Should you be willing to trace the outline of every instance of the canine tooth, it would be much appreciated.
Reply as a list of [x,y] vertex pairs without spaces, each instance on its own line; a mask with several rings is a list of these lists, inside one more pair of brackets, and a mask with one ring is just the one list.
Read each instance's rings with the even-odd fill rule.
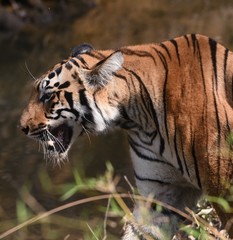
[[48,145],[53,146],[54,142],[55,141],[49,140],[48,143]]

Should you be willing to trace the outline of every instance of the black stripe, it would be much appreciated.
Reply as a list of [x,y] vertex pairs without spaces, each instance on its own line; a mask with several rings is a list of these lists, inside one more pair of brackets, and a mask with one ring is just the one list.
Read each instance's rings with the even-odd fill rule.
[[[217,164],[218,174],[220,174],[220,153],[221,137],[221,127],[220,120],[218,112],[218,109],[216,97],[214,90],[214,87],[213,90],[213,96],[214,104],[216,119],[217,128],[218,134],[217,141],[218,147],[218,151]],[[219,179],[218,179],[219,181],[221,180]],[[220,182],[217,183],[220,184]]]
[[152,179],[139,176],[136,172],[137,171],[134,171],[134,175],[136,179],[142,181],[146,181],[155,182],[161,184],[166,184],[170,185],[171,183],[170,182],[166,182],[161,180],[156,179]]
[[70,62],[72,62],[75,66],[80,67],[80,66],[74,58],[72,58],[71,57]]
[[75,70],[71,75],[73,78],[74,79],[76,80],[81,84],[80,82],[81,80],[79,77],[77,72]]
[[56,94],[57,97],[60,101],[60,92],[62,91],[57,91]]
[[61,66],[56,69],[55,70],[55,71],[58,77],[60,75],[62,68],[62,66]]
[[[202,119],[204,126],[208,126],[209,123],[207,122],[208,104],[208,98],[207,94],[205,78],[204,73],[204,69],[202,60],[201,49],[198,40],[196,40],[196,45],[198,50],[198,54],[200,66],[202,79],[203,84],[204,92],[205,101],[203,107]],[[205,146],[202,147],[205,147],[207,150],[208,148],[208,138],[209,140],[208,133],[208,128],[206,128],[205,133],[206,142],[205,140]],[[209,160],[209,151],[206,151],[206,156],[208,162]],[[207,171],[210,171],[210,166],[208,163],[208,167]],[[204,50],[204,55],[205,53],[205,48]],[[213,90],[214,92],[214,89]],[[203,130],[204,132],[204,129]]]
[[[139,118],[141,121],[140,116],[142,115],[138,115],[138,111],[136,111],[136,107],[138,104],[138,99],[133,96],[131,97],[130,98],[128,106],[128,112],[131,112],[132,113],[131,116],[132,114],[134,119],[136,116],[139,117]],[[133,89],[134,90],[130,92],[135,92],[136,94],[137,90],[137,89],[135,85],[136,83],[133,78],[131,74],[130,76],[131,82]]]
[[51,86],[48,86],[44,89],[48,90],[49,89],[53,89],[55,87]]
[[121,113],[122,120],[117,119],[115,123],[117,124],[115,125],[119,125],[122,129],[127,129],[125,130],[131,129],[137,127],[137,124],[132,121],[128,115],[126,110],[124,106],[120,106],[119,109],[120,115]]
[[159,45],[165,50],[168,55],[170,60],[171,60],[171,56],[169,51],[166,45],[162,43]]
[[[133,71],[125,68],[128,72],[129,72],[137,79],[139,83],[140,93],[141,99],[143,103],[143,106],[145,106],[147,111],[149,111],[150,116],[152,117],[150,113],[150,110],[153,110],[149,108],[152,106],[150,105],[151,99],[149,94],[140,76]],[[147,114],[146,113],[144,109],[142,108],[143,111],[147,121],[148,122]],[[134,81],[132,81],[133,86],[134,86],[136,92],[136,87]],[[139,114],[138,116],[140,117]]]
[[124,106],[120,106],[119,109],[120,112],[122,117],[126,120],[128,121],[132,121],[127,113],[127,112]]
[[[204,69],[202,60],[201,49],[199,43],[199,42],[195,37],[196,40],[196,44],[198,52],[199,61],[200,65],[202,79],[204,91],[205,102],[204,103],[202,117],[204,126],[208,126],[209,123],[207,122],[208,104],[208,98],[207,94],[205,78],[204,73]],[[206,128],[205,133],[206,142],[205,140],[205,146],[202,147],[205,147],[207,150],[208,148],[208,140],[209,136],[208,132],[208,128]],[[208,162],[209,160],[209,151],[206,151],[206,156]],[[208,163],[208,167],[207,171],[210,171],[210,166]],[[204,50],[204,55],[205,53],[205,48]],[[193,38],[194,40],[194,37]]]
[[[58,103],[59,105],[59,101],[55,102],[52,102],[50,108],[50,109],[53,109]],[[52,110],[52,111],[53,111],[54,110]]]
[[66,88],[70,86],[70,82],[68,81],[65,82],[58,87],[58,89],[61,89]]
[[94,123],[94,118],[92,112],[92,110],[90,106],[87,98],[85,94],[86,89],[80,89],[79,92],[79,97],[80,103],[81,105],[86,107],[88,110],[88,112],[84,113],[84,116],[82,116],[82,123],[86,128],[88,123]]
[[227,49],[225,49],[224,58],[224,75],[225,89],[226,91],[227,83],[227,63],[229,50]]
[[68,70],[71,70],[73,66],[68,62],[65,64],[65,68]]
[[103,54],[99,52],[95,51],[93,51],[85,53],[90,56],[99,60],[104,59],[102,58],[106,58],[107,57]]
[[[196,41],[196,43],[198,51],[199,61],[201,70],[201,74],[203,83],[204,91],[205,103],[204,101],[203,111],[202,115],[203,123],[204,126],[208,126],[209,123],[207,122],[208,104],[208,100],[206,86],[204,73],[202,59],[201,51],[200,46],[198,41]],[[206,143],[204,147],[207,149],[208,149],[208,138],[209,138],[208,134],[208,130],[206,127],[205,136],[206,139],[205,143]],[[209,160],[209,151],[206,151],[206,156],[208,162]],[[208,163],[208,169],[206,170],[210,171],[210,166]],[[205,49],[204,50],[205,52]]]
[[80,89],[78,93],[79,93],[79,96],[80,104],[87,107],[89,110],[90,108],[90,107],[89,103],[85,94],[86,89]]
[[159,163],[164,164],[170,166],[174,168],[174,166],[170,163],[166,161],[161,160],[157,158],[147,156],[139,151],[133,143],[134,142],[129,141],[129,143],[132,149],[136,154],[138,157],[144,160],[156,163]]
[[175,46],[176,53],[177,55],[177,58],[180,66],[180,58],[178,49],[178,45],[175,39],[173,39],[169,41]]
[[87,67],[88,69],[88,65],[86,61],[79,55],[75,57],[78,59],[79,59],[86,69]]
[[48,78],[51,79],[55,76],[55,72],[51,72],[50,74],[49,72]]
[[65,108],[67,109],[61,109],[61,114],[64,110],[64,112],[69,112],[75,115],[76,116],[76,120],[77,120],[79,116],[79,112],[77,110],[73,109],[69,109]]
[[200,178],[199,173],[197,160],[195,150],[195,136],[192,141],[192,155],[194,162],[195,174],[196,172],[197,183],[200,189],[202,189]]
[[[138,116],[140,119],[140,123],[143,127],[145,129],[147,127],[149,119],[148,118],[148,112],[151,118],[152,117],[150,113],[150,109],[148,105],[149,101],[147,100],[150,99],[149,93],[146,90],[145,92],[145,87],[142,82],[141,78],[135,73],[132,70],[131,72],[139,81],[140,94],[142,102],[142,104],[134,104],[135,108],[138,108],[138,111],[135,116]],[[143,120],[140,118],[144,117],[144,119]],[[141,114],[137,114],[140,113],[141,111]],[[136,97],[135,100],[137,99]],[[143,125],[144,122],[144,127]]]
[[159,131],[155,130],[151,132],[145,132],[144,130],[145,135],[149,137],[150,139],[150,143],[147,144],[152,144],[158,133],[158,132]]
[[184,172],[181,160],[179,154],[177,144],[177,139],[176,124],[175,126],[174,141],[174,145],[176,157],[178,163],[179,169],[183,175]]
[[73,107],[73,102],[72,93],[70,92],[65,91],[64,96],[68,103],[70,108],[72,109]]
[[189,169],[187,163],[185,156],[184,150],[183,146],[184,148],[184,144],[181,139],[181,146],[182,150],[181,148],[182,152],[182,155],[183,161],[185,165],[185,169],[189,177],[190,177]]
[[[141,126],[146,127],[142,125],[144,124],[143,123],[147,124],[148,122],[148,118],[147,113],[146,111],[147,109],[148,112],[148,108],[146,102],[151,97],[147,94],[149,93],[145,91],[145,87],[142,82],[141,78],[134,72],[131,70],[127,69],[127,71],[131,73],[138,81],[139,82],[140,96],[143,104],[140,104],[138,100],[138,98],[133,98],[133,104],[130,104],[130,106],[132,105],[131,111],[132,109],[134,116],[138,118]],[[137,89],[135,85],[136,82],[134,81],[132,81],[132,84],[134,88],[134,92],[138,91],[135,89]],[[145,101],[144,95],[146,95],[146,99]],[[145,110],[142,106],[146,107],[146,108],[146,110]],[[141,112],[142,112],[142,114],[138,114]],[[145,119],[142,118],[144,117]]]
[[203,82],[204,91],[206,100],[206,106],[207,104],[207,94],[205,82],[203,67],[201,52],[199,43],[197,40],[196,43],[198,51],[199,61],[201,70],[201,74]]
[[77,120],[79,116],[79,112],[74,109],[70,109],[66,108],[64,109],[60,109],[56,110],[57,117],[56,115],[56,117],[52,117],[50,116],[46,113],[45,112],[45,117],[48,119],[52,119],[56,120],[61,117],[66,117],[64,116],[65,115],[61,116],[62,112],[69,112],[75,115],[76,116],[76,120]]
[[165,143],[163,138],[161,136],[160,139],[160,155],[162,155],[165,149]]
[[139,140],[141,142],[144,144],[149,145],[147,146],[151,146],[152,145],[154,140],[156,137],[158,133],[158,131],[156,130],[150,133],[146,132],[145,131],[144,129],[143,134],[144,135],[145,135],[149,138],[146,140],[142,139],[140,135],[140,132],[135,132],[136,136]]
[[189,40],[187,35],[184,35],[184,37],[187,43],[188,47],[190,47],[190,45]]
[[98,93],[98,89],[93,95],[94,103],[96,108],[104,121],[105,124],[108,125],[108,122],[106,121],[100,108],[97,104],[96,99],[96,94]]
[[115,72],[112,74],[118,78],[122,79],[123,81],[127,82],[127,78],[123,75],[118,74],[118,73]]
[[214,104],[216,119],[217,123],[218,135],[218,146],[220,147],[221,134],[221,130],[220,119],[218,113],[218,109],[216,97],[216,96],[213,88],[212,92],[213,90],[213,96]]
[[210,38],[209,41],[210,48],[211,54],[212,63],[214,71],[215,81],[216,92],[218,90],[217,79],[217,62],[216,58],[217,50],[216,52],[217,48],[217,44],[215,40],[214,42],[214,40]]
[[[147,90],[147,89],[139,76],[134,72],[126,68],[123,68],[127,71],[133,74],[134,78],[135,76],[138,81],[139,81],[145,92],[148,97],[148,99],[147,99],[149,107],[148,108],[151,112],[151,114],[157,130],[160,136],[160,155],[162,155],[164,151],[164,140],[160,132],[158,120],[157,114],[155,110],[151,99],[148,91]],[[156,50],[157,52],[157,49]],[[132,82],[133,84],[133,81]]]
[[135,55],[141,57],[147,57],[152,59],[155,65],[156,65],[156,61],[154,57],[150,52],[144,51],[137,51],[126,48],[121,48],[120,51],[126,55],[133,55],[131,56]]
[[193,50],[194,54],[196,50],[196,43],[198,43],[197,39],[195,34],[191,34],[191,37],[193,46]]
[[54,87],[58,87],[60,84],[61,83],[57,82],[54,84]]
[[[165,76],[163,90],[163,96],[164,112],[164,125],[168,142],[169,146],[170,144],[169,135],[168,131],[167,120],[167,107],[166,90],[168,78],[168,65],[166,59],[162,53],[155,48],[154,49],[157,53],[164,67],[165,72]],[[164,150],[164,140],[161,136],[161,148],[160,155],[162,150],[163,152]]]
[[142,143],[139,139],[140,143],[136,142],[132,137],[128,136],[128,140],[130,145],[136,148],[137,147],[141,148],[147,151],[148,152],[149,152],[154,155],[154,151],[153,151],[145,146],[146,145],[151,146],[149,143],[149,145],[146,143],[143,144],[145,145],[139,144]]

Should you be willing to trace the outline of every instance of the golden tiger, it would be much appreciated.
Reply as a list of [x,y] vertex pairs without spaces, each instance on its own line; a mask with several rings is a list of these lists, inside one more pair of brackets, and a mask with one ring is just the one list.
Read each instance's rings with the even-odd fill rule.
[[[127,132],[136,183],[139,192],[146,197],[151,194],[157,199],[183,211],[187,207],[192,208],[204,192],[216,196],[226,196],[227,188],[232,181],[233,169],[233,159],[229,139],[233,126],[233,53],[210,38],[196,34],[192,34],[179,37],[162,43],[123,47],[116,50],[95,50],[90,44],[84,44],[75,48],[69,58],[56,65],[44,75],[35,81],[29,102],[22,114],[20,122],[22,131],[28,136],[41,142],[47,157],[58,163],[67,158],[67,153],[76,138],[82,136],[85,132],[92,133],[100,133],[113,128],[122,128]],[[165,209],[159,213],[152,210],[149,224],[140,223],[141,230],[137,229],[134,223],[127,223],[123,239],[145,239],[143,234],[149,235],[153,239],[171,239],[177,229],[180,217],[173,212]],[[230,216],[218,209],[224,227]],[[134,213],[135,221],[140,218],[140,214],[136,206]],[[156,229],[161,229],[164,235],[160,235]],[[229,232],[233,236],[232,228]]]

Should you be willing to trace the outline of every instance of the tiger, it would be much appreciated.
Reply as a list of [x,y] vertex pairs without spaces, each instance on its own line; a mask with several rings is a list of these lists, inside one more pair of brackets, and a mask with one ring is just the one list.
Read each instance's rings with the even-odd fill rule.
[[[76,139],[87,133],[94,134],[104,133],[112,129],[122,129],[126,132],[136,185],[139,193],[145,198],[149,196],[182,211],[187,208],[194,209],[197,202],[205,194],[225,197],[232,182],[233,164],[232,148],[230,139],[233,123],[233,52],[211,38],[198,34],[189,34],[159,43],[145,44],[121,47],[114,50],[97,50],[87,43],[75,47],[68,58],[57,64],[33,83],[31,97],[20,118],[20,128],[29,137],[42,143],[46,158],[59,164],[67,159],[69,149]],[[139,207],[136,202],[133,213],[134,220],[126,222],[122,239],[126,240],[153,239],[171,239],[178,229],[179,225],[184,219],[173,211],[164,208],[160,211],[156,211],[152,203],[149,210],[148,218],[143,221],[140,215]],[[232,216],[216,206],[216,210],[224,226]],[[233,236],[232,228],[228,228],[229,234]]]

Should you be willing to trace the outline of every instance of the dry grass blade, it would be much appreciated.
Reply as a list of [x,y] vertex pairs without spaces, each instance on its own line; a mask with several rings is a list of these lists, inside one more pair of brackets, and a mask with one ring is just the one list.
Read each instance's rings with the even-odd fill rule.
[[[107,194],[95,196],[83,199],[68,203],[48,211],[44,213],[38,215],[8,230],[1,234],[0,235],[0,239],[2,239],[19,230],[26,226],[36,222],[50,216],[51,215],[72,207],[83,204],[97,201],[111,198],[113,197],[117,202],[126,214],[128,222],[129,221],[134,221],[133,216],[132,214],[126,205],[123,200],[123,198],[131,198],[131,195],[124,193],[114,193],[110,194]],[[191,216],[167,204],[161,202],[157,200],[145,198],[145,197],[137,195],[133,195],[135,200],[140,200],[149,202],[161,205],[163,207],[175,212],[188,220],[193,222],[194,218]],[[198,216],[195,215],[195,217],[199,222],[205,226],[208,226],[213,234],[221,240],[227,240],[227,238],[222,236],[216,229],[208,225],[208,223]],[[189,209],[188,211],[192,216],[192,211],[191,213]]]
[[216,228],[212,226],[206,221],[202,218],[194,213],[193,211],[188,208],[184,209],[192,216],[197,225],[201,225],[206,227],[212,234],[214,234],[215,237],[208,236],[209,238],[209,240],[215,240],[216,238],[216,237],[220,240],[229,240],[229,239],[222,235]]

